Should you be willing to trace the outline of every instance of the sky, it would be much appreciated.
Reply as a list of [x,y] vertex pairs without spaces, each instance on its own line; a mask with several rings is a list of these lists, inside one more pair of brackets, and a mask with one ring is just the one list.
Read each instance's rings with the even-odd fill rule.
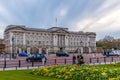
[[64,27],[69,28],[70,31],[78,31],[91,32],[95,32],[96,34],[96,40],[102,39],[103,38],[107,35],[113,36],[115,38],[120,38],[120,0],[0,0],[0,38],[3,38],[3,34],[5,29],[7,25],[24,25],[27,27],[39,28],[43,28],[47,29],[51,27],[56,27],[56,17],[57,19],[57,27]]

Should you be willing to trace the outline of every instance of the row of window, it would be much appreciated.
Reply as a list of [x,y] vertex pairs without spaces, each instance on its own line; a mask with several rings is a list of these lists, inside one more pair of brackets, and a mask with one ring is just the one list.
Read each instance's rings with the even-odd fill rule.
[[[48,38],[53,36],[51,34],[43,33],[38,33],[34,32],[32,33],[25,33],[25,36],[28,37],[47,37]],[[77,35],[69,35],[65,38],[69,37],[67,38],[74,38],[74,40],[77,39],[77,40],[80,39],[86,39],[87,40],[89,36]],[[24,33],[19,33],[19,32],[15,34],[13,34],[18,36],[20,37],[23,36]],[[55,39],[57,36],[59,35],[55,35]]]

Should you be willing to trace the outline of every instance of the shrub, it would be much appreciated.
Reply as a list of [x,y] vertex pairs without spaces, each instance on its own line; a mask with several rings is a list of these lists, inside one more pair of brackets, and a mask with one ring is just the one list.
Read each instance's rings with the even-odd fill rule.
[[67,80],[120,80],[120,75],[119,77],[120,73],[120,67],[107,65],[106,67],[106,65],[102,66],[97,66],[99,65],[95,66],[81,65],[82,66],[70,65],[63,65],[65,66],[61,65],[54,65],[56,66],[52,66],[36,69],[34,69],[31,73],[36,75],[47,76],[58,78],[61,78]]

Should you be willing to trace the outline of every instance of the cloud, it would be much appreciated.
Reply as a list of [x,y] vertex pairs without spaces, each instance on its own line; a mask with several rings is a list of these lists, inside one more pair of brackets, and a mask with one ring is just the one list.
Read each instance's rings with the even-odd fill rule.
[[70,0],[52,0],[48,2],[48,0],[20,0],[22,1],[14,0],[9,0],[11,1],[5,0],[0,0],[0,33],[3,34],[3,31],[7,25],[11,24],[24,25],[28,27],[31,26],[29,27],[47,28],[54,24],[55,24],[55,19],[58,18],[58,26],[68,27],[70,30],[79,31],[77,30],[81,31],[96,32],[97,34],[97,38],[101,38],[102,36],[107,35],[119,36],[117,33],[120,32],[119,25],[120,27],[120,0],[94,0],[94,3],[93,0],[74,0],[76,1]]
[[3,38],[4,34],[3,36],[4,32],[6,25],[7,25],[9,24],[1,21],[0,22],[0,38]]
[[0,38],[4,38],[3,37],[4,30],[2,29],[0,29]]
[[0,30],[3,29],[5,29],[5,26],[9,24],[1,21],[0,22]]
[[66,16],[67,12],[67,9],[63,8],[65,9],[61,9],[59,13],[60,16],[62,17]]
[[108,34],[112,34],[113,32],[120,31],[119,29],[120,25],[120,0],[106,0],[99,8],[89,14],[90,15],[92,16],[84,17],[83,19],[79,20],[74,24],[76,24],[76,28],[74,29],[78,30],[91,31],[96,32],[99,37],[102,33],[105,33],[103,36],[107,34],[108,32]]
[[0,5],[0,16],[5,19],[7,20],[12,18],[11,17],[11,16],[9,11],[2,5]]
[[[5,4],[1,4],[0,2],[0,18],[1,16],[0,21],[2,23],[10,23],[4,26],[5,27],[10,24],[14,23],[21,20],[19,20],[19,19],[15,14],[15,12],[11,12],[14,10],[10,9],[10,7],[6,5],[5,7]],[[12,1],[13,0],[11,0],[11,1]]]

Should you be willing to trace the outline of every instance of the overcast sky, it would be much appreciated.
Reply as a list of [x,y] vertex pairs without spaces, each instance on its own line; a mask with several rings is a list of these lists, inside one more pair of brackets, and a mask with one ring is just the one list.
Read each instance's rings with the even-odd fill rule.
[[105,35],[109,35],[114,37],[115,38],[120,38],[120,0],[0,0],[0,38],[4,37],[3,36],[3,33],[7,25],[11,25],[9,24],[16,25],[24,25],[28,27],[40,28],[44,28],[46,29],[52,27],[53,27],[56,25],[55,23],[57,17],[57,25],[60,27],[65,27],[69,28],[69,30],[77,31],[92,32],[96,32],[97,36],[97,40],[102,39]]

